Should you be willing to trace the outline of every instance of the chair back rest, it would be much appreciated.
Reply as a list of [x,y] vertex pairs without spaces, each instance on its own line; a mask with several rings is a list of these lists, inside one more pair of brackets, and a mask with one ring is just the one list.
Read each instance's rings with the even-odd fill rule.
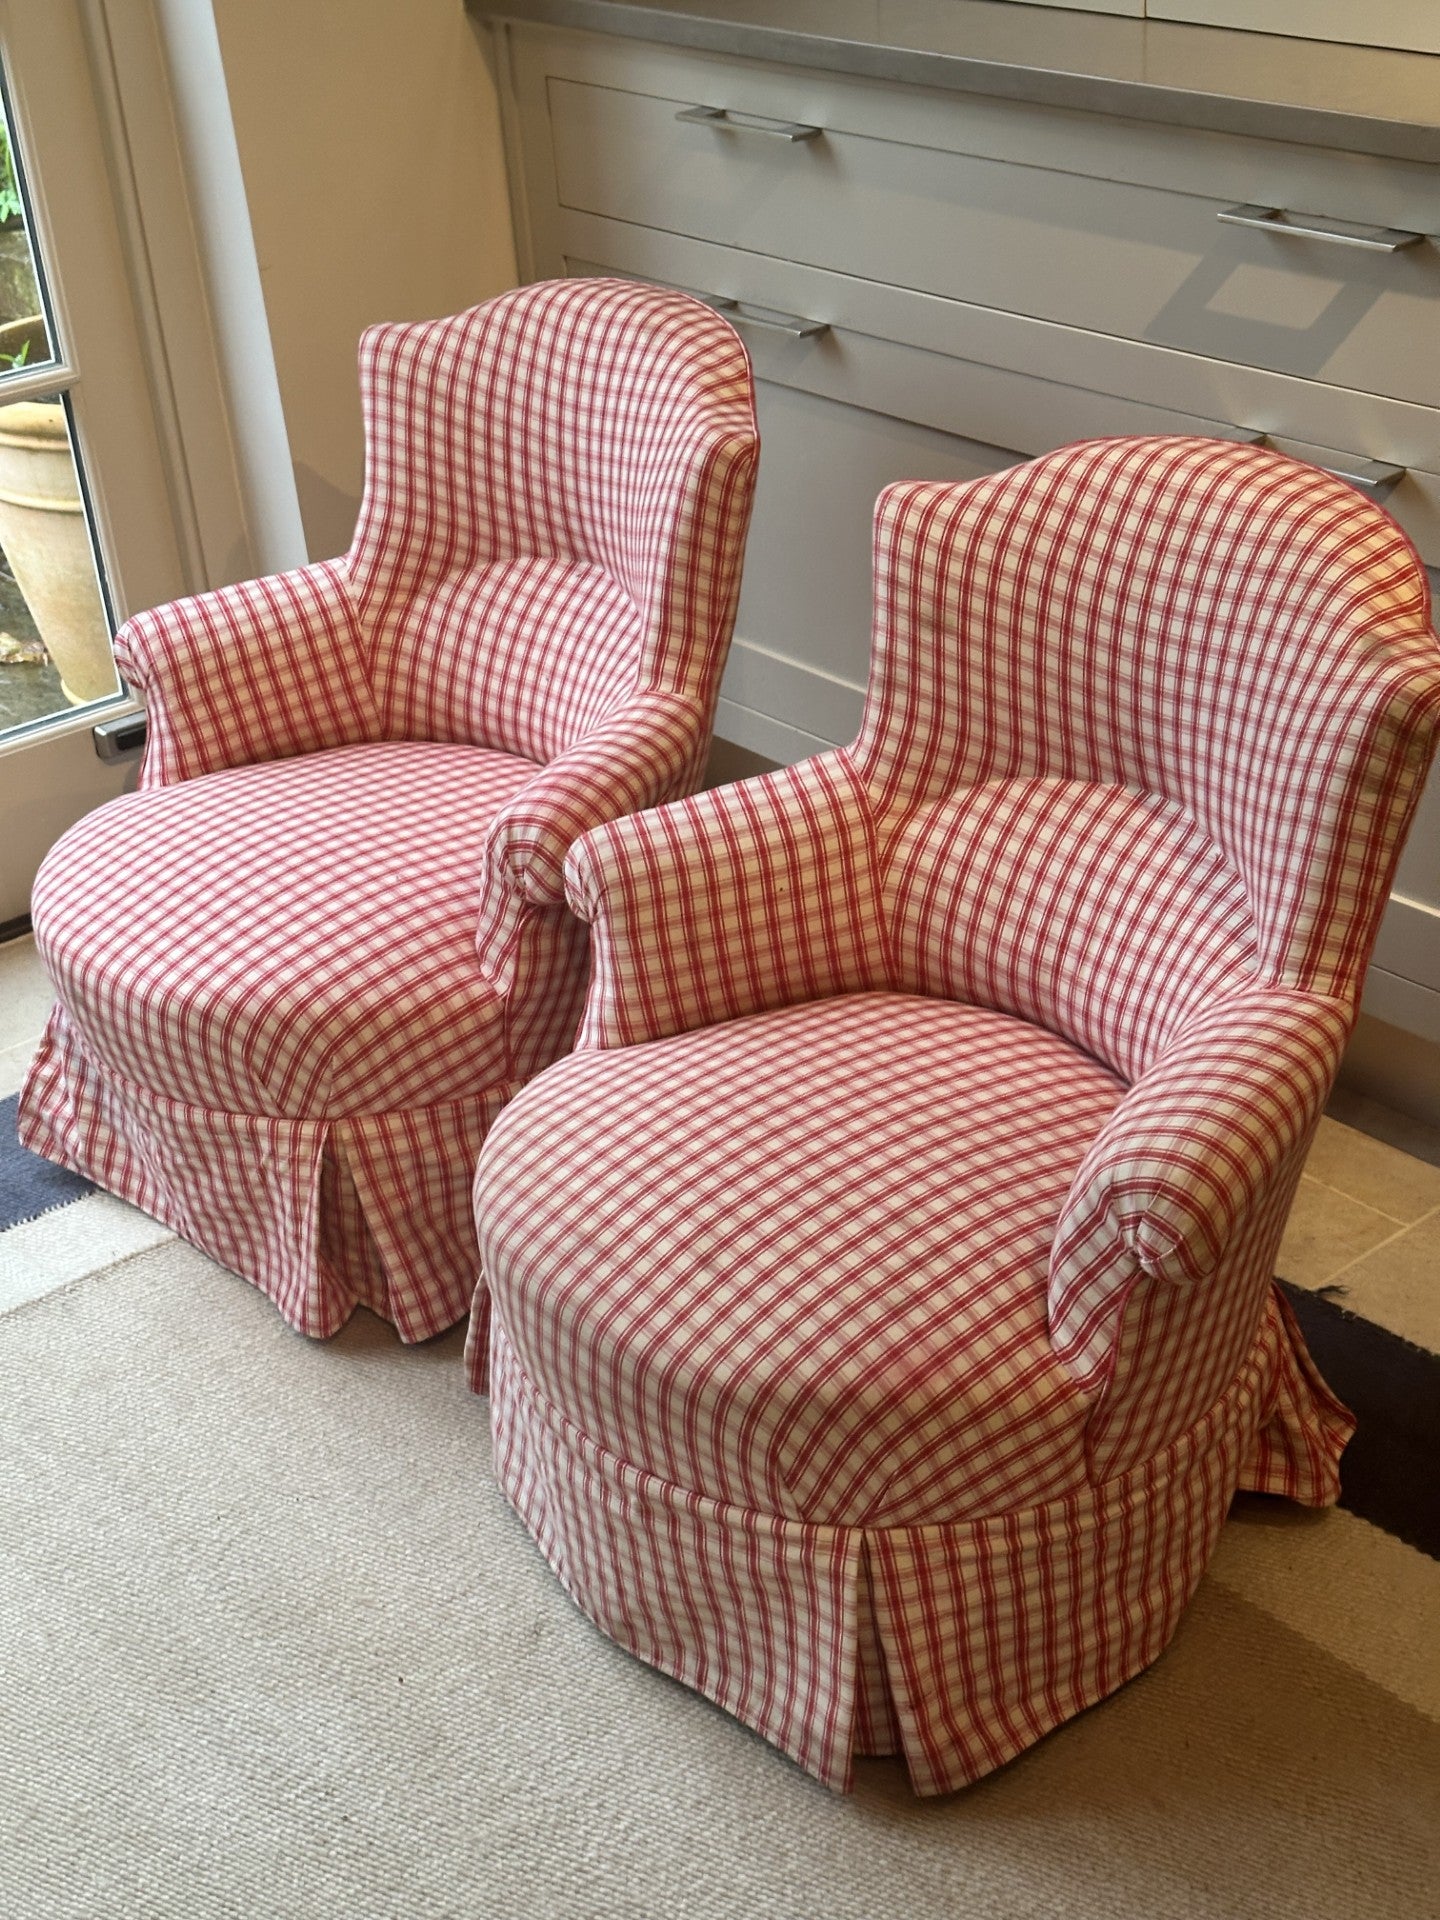
[[[885,815],[903,821],[893,867],[905,971],[929,970],[927,983],[1056,1024],[1131,1078],[1197,997],[1246,978],[1352,998],[1357,992],[1438,724],[1440,664],[1423,568],[1393,520],[1338,479],[1269,451],[1195,437],[1085,442],[973,483],[893,486],[879,500],[875,539],[876,619],[870,683],[854,761]],[[945,865],[945,846],[965,849],[962,869]]]
[[710,308],[678,292],[616,280],[580,279],[527,286],[451,319],[370,328],[360,346],[367,447],[366,490],[348,565],[368,639],[373,683],[385,725],[393,736],[471,741],[541,761],[554,757],[637,689],[670,688],[712,705],[733,618],[758,448],[749,361],[735,331]]
[[888,867],[896,895],[890,915],[900,979],[912,990],[999,1008],[1064,1036],[1133,1082],[1199,1006],[1256,973],[1256,940],[1246,893],[1217,847],[1175,803],[1119,786],[1055,780],[988,781],[919,811],[907,821]]

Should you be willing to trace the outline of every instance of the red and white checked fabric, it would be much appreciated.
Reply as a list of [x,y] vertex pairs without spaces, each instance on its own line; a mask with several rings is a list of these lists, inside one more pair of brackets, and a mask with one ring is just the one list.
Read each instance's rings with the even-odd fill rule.
[[1335,477],[1264,449],[1189,437],[1085,442],[959,488],[939,483],[891,487],[878,502],[875,531],[876,614],[871,679],[854,761],[881,812],[912,810],[988,781],[1075,780],[1130,789],[1179,806],[1221,853],[1249,895],[1260,978],[1348,997],[1362,978],[1405,821],[1433,749],[1436,653],[1426,577],[1403,533],[1389,517]]
[[372,329],[362,344],[368,484],[355,542],[347,558],[176,602],[130,621],[116,642],[123,669],[147,699],[151,735],[139,791],[91,814],[54,848],[36,885],[34,927],[60,1001],[21,1105],[22,1138],[147,1209],[264,1289],[303,1332],[331,1334],[360,1300],[419,1340],[464,1316],[478,1271],[468,1186],[484,1131],[514,1087],[571,1043],[585,990],[586,930],[564,905],[563,858],[574,836],[617,813],[689,792],[701,775],[733,617],[757,454],[749,363],[734,330],[703,304],[663,289],[580,279],[526,288],[450,320]]
[[386,735],[472,742],[548,762],[638,693],[663,689],[692,698],[711,715],[732,623],[758,450],[748,361],[734,330],[689,295],[622,280],[552,281],[505,297],[461,319],[371,328],[361,343],[362,392],[372,447],[362,508],[347,568],[367,641],[369,675]]
[[[1086,1149],[1124,1090],[1116,1076],[1049,1033],[1008,1016],[942,999],[876,993],[834,996],[615,1053],[576,1053],[540,1078],[513,1130],[502,1119],[475,1183],[484,1267],[497,1277],[507,1337],[533,1388],[604,1449],[707,1497],[821,1525],[913,1525],[1063,1492],[1083,1482],[1086,1401],[1053,1351],[1047,1329],[1046,1264],[1059,1210]],[[553,1181],[556,1199],[539,1222],[532,1199]]]
[[[1393,523],[1339,482],[1270,453],[1197,439],[1090,442],[970,485],[895,487],[877,508],[875,660],[860,738],[801,766],[607,824],[578,838],[566,861],[568,899],[592,927],[593,969],[579,1050],[520,1093],[486,1143],[476,1180],[498,1455],[508,1493],[579,1604],[618,1641],[726,1706],[832,1785],[847,1785],[853,1752],[904,1751],[917,1791],[940,1792],[986,1773],[1154,1660],[1172,1633],[1238,1485],[1327,1504],[1353,1422],[1320,1381],[1270,1276],[1284,1220],[1354,1016],[1358,987],[1440,721],[1440,665],[1421,568]],[[486,1343],[478,1315],[471,1332],[472,1383],[484,1384]]]
[[909,816],[893,842],[889,912],[901,977],[927,992],[1000,1006],[1060,1033],[1133,1080],[1148,1067],[1195,1011],[1254,979],[1255,939],[1244,883],[1181,805],[1121,786],[1038,779],[983,782]]
[[[1070,1189],[1052,1245],[1049,1274],[1050,1333],[1058,1353],[1081,1384],[1100,1386],[1114,1364],[1120,1325],[1140,1275],[1179,1289],[1202,1288],[1233,1303],[1247,1292],[1265,1287],[1300,1170],[1339,1066],[1353,1022],[1353,1009],[1338,1001],[1284,989],[1252,989],[1223,998],[1196,1015],[1133,1085],[1096,1137]],[[1224,1310],[1211,1301],[1178,1360],[1206,1376],[1200,1402],[1208,1406],[1232,1376],[1249,1338],[1244,1326],[1213,1353],[1206,1348],[1223,1337]],[[1249,1244],[1248,1229],[1279,1191],[1286,1199],[1257,1248]],[[1153,1338],[1145,1348],[1152,1364],[1158,1348]]]
[[[1212,1553],[1236,1483],[1319,1503],[1335,1499],[1335,1459],[1352,1429],[1350,1419],[1298,1369],[1283,1303],[1273,1294],[1245,1370],[1200,1426],[1127,1473],[1034,1505],[944,1524],[864,1528],[819,1525],[708,1499],[601,1449],[560,1410],[541,1401],[515,1356],[502,1318],[493,1328],[491,1393],[498,1471],[506,1493],[578,1606],[619,1645],[717,1702],[833,1789],[849,1790],[854,1756],[902,1753],[917,1794],[943,1794],[983,1777],[1153,1663],[1169,1641]],[[1257,1430],[1296,1429],[1294,1459],[1267,1451],[1272,1470],[1263,1485],[1253,1465]]]
[[773,774],[702,793],[664,809],[611,822],[592,833],[566,866],[567,895],[578,917],[591,923],[593,958],[590,992],[577,1045],[582,1048],[622,1046],[790,1003],[889,984],[892,974],[880,902],[878,851],[866,793],[844,754],[837,751]]
[[129,684],[146,695],[147,741],[140,784],[146,788],[166,786],[231,766],[277,759],[380,738],[383,732],[364,671],[362,643],[344,561],[330,561],[176,601],[133,617],[115,637],[116,661]]

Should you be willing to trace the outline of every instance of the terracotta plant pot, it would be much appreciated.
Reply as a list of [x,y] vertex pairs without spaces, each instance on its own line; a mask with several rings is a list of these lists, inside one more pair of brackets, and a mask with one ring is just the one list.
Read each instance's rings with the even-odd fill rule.
[[[118,683],[63,404],[49,401],[20,401],[0,406],[0,546],[60,677],[65,699],[77,705],[115,694]],[[0,327],[0,355],[15,354],[30,340],[32,360],[47,354],[43,324],[37,317]]]

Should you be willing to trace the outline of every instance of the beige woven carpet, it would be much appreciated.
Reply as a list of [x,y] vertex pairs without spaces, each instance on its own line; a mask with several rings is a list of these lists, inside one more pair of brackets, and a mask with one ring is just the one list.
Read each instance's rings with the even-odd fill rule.
[[250,1289],[176,1243],[146,1252],[0,1319],[0,1913],[24,1918],[462,1920],[481,1915],[928,1920],[1303,1917],[1428,1916],[1440,1881],[1440,1677],[1435,1670],[1435,1565],[1348,1515],[1303,1518],[1257,1502],[1236,1520],[1175,1646],[1154,1671],[982,1786],[943,1802],[915,1803],[894,1763],[867,1762],[852,1801],[832,1797],[706,1703],[632,1662],[590,1628],[562,1595],[490,1482],[486,1409],[463,1391],[458,1336],[409,1352],[368,1319],[325,1348],[302,1343]]

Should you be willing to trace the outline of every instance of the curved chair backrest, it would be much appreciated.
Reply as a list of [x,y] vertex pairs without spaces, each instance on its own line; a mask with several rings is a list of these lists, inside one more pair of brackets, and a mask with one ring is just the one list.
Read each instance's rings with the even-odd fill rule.
[[[1440,664],[1423,569],[1394,521],[1339,480],[1269,451],[1195,437],[1085,442],[974,483],[901,485],[882,495],[875,524],[876,632],[864,722],[852,755],[869,788],[919,821],[902,852],[902,919],[911,967],[928,986],[966,993],[1057,1026],[1132,1076],[1152,1054],[1170,1014],[1136,1036],[1158,991],[1178,1010],[1223,979],[1245,977],[1352,998],[1358,991],[1440,712]],[[956,807],[967,810],[967,831],[947,838],[975,854],[975,809],[983,802],[993,860],[966,880],[942,925],[937,866]],[[1083,957],[1083,999],[1057,977]],[[1173,957],[1189,941],[1202,958],[1191,965]]]
[[544,761],[554,756],[634,691],[663,686],[713,703],[718,663],[732,620],[757,447],[749,360],[733,328],[704,304],[674,291],[615,280],[579,279],[530,285],[449,320],[370,328],[360,346],[367,447],[366,493],[347,565],[371,646],[372,674],[386,729],[398,736],[464,740]]

